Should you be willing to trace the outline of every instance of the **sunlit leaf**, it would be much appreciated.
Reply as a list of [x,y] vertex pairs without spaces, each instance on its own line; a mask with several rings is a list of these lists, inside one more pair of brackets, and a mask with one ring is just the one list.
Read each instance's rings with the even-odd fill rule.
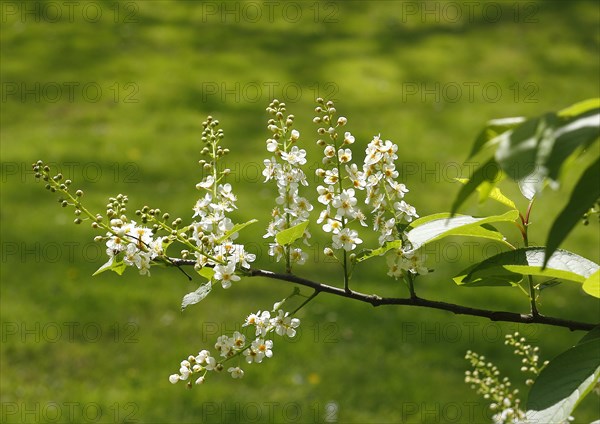
[[600,338],[594,337],[585,342],[580,343],[553,359],[540,373],[530,391],[528,396],[526,417],[528,423],[548,424],[569,422],[569,418],[577,406],[596,384],[600,375]]
[[489,182],[493,183],[498,180],[501,173],[500,166],[495,162],[494,158],[490,160],[474,171],[466,183],[459,192],[451,208],[451,214],[453,215],[466,200],[479,186],[485,182]]
[[411,224],[412,229],[407,232],[406,236],[412,246],[413,250],[420,248],[426,244],[448,236],[465,236],[486,238],[502,242],[504,242],[504,237],[500,232],[491,230],[481,226],[481,225],[497,222],[508,222],[515,221],[519,216],[518,211],[512,210],[504,214],[478,218],[470,216],[452,216],[448,213],[437,214],[422,218]]
[[582,287],[585,292],[597,298],[600,298],[600,271],[597,271],[585,280]]
[[109,260],[96,271],[93,273],[93,277],[105,271],[110,270],[118,274],[118,275],[122,275],[126,268],[126,264],[121,260],[115,261],[115,257],[111,257]]
[[279,245],[285,246],[291,244],[297,240],[302,237],[310,221],[304,221],[304,222],[284,230],[283,230],[276,234],[276,240]]
[[465,286],[479,286],[498,285],[503,286],[514,285],[521,281],[523,275],[543,276],[582,283],[599,269],[597,264],[583,257],[564,250],[557,250],[548,261],[546,268],[542,268],[544,261],[544,247],[529,247],[500,253],[470,267],[459,274],[454,280],[457,284]]
[[191,305],[199,303],[202,300],[209,294],[212,288],[212,283],[209,281],[199,287],[196,291],[186,294],[183,298],[181,306],[182,311],[187,307]]
[[215,241],[217,244],[220,243],[229,238],[234,234],[238,232],[247,226],[254,223],[259,221],[257,219],[253,219],[243,223],[236,224],[232,227],[233,228],[225,233],[225,234]]
[[580,220],[585,212],[590,209],[600,196],[600,159],[597,159],[591,166],[587,168],[574,188],[567,204],[556,219],[551,227],[546,245],[546,250],[548,257],[554,252]]
[[[494,186],[496,185],[489,181],[483,181],[477,188],[477,190],[480,194],[479,199],[479,203],[483,203],[487,198],[494,200],[512,209],[517,209],[516,206],[512,200],[505,196],[499,188]],[[465,184],[470,180],[465,178],[457,178],[456,180],[464,184]]]
[[358,254],[355,260],[357,262],[361,262],[370,258],[383,255],[387,252],[392,249],[398,249],[402,247],[402,240],[395,240],[390,242],[385,243],[381,248],[365,250]]

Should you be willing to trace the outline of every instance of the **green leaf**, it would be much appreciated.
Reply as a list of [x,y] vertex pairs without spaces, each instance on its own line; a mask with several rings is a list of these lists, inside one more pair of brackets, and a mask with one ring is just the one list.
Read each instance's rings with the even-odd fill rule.
[[596,109],[600,109],[600,98],[592,98],[577,103],[559,111],[557,115],[564,118],[569,118],[584,114]]
[[600,270],[597,271],[584,281],[582,288],[587,293],[597,298],[600,298]]
[[278,244],[284,246],[292,244],[295,241],[302,237],[310,221],[304,221],[304,222],[284,230],[283,230],[276,234],[276,240]]
[[499,141],[498,136],[519,125],[527,119],[523,117],[516,117],[512,118],[506,118],[490,120],[482,131],[478,136],[468,157],[471,158],[484,148],[492,145]]
[[581,339],[579,341],[577,344],[581,344],[595,339],[599,339],[600,337],[600,325],[595,327],[591,330]]
[[569,417],[580,402],[594,387],[600,376],[600,338],[593,338],[585,342],[578,344],[555,358],[543,369],[529,392],[526,417],[528,423],[550,424],[568,422]]
[[481,225],[496,222],[508,222],[515,221],[519,216],[518,211],[513,210],[501,215],[497,215],[479,218],[465,215],[451,217],[451,214],[447,213],[436,214],[421,218],[411,224],[412,229],[407,232],[406,236],[412,245],[413,251],[428,243],[435,241],[448,236],[466,236],[486,238],[506,243],[503,236],[500,232],[487,229]]
[[581,219],[584,213],[591,208],[597,199],[600,198],[600,158],[589,167],[585,171],[577,183],[572,192],[569,201],[554,222],[550,230],[546,246],[546,250],[548,257],[553,253],[564,240],[574,227]]
[[126,264],[121,260],[114,262],[115,257],[111,257],[108,262],[101,266],[98,270],[94,272],[92,276],[95,276],[105,271],[110,270],[117,273],[118,275],[122,275],[126,268]]
[[466,183],[459,192],[451,208],[451,214],[454,215],[459,208],[473,192],[485,182],[489,182],[493,183],[498,180],[501,171],[499,166],[494,159],[490,159],[490,160],[473,172],[473,173]]
[[470,267],[453,279],[459,285],[474,287],[475,286],[500,286],[515,285],[522,279],[522,275],[529,275],[555,278],[583,283],[587,278],[599,269],[598,265],[587,259],[568,251],[558,250],[552,255],[545,269],[541,268],[544,261],[544,247],[530,247],[501,253],[493,256],[481,262]]
[[392,249],[400,249],[402,246],[402,240],[395,240],[385,243],[382,247],[375,249],[371,249],[365,250],[358,254],[355,261],[358,263],[376,256],[380,256],[385,254],[387,252]]
[[200,286],[196,291],[187,294],[183,297],[181,307],[182,311],[190,305],[197,304],[207,296],[210,292],[212,288],[212,284],[210,281]]
[[232,227],[232,229],[225,233],[225,234],[215,241],[216,244],[220,243],[229,238],[234,234],[238,232],[247,226],[254,223],[259,221],[257,219],[253,219],[244,223],[236,224]]
[[214,269],[211,267],[205,267],[207,266],[200,268],[197,272],[199,275],[205,278],[210,281],[213,278],[214,274]]
[[[517,209],[513,201],[504,195],[499,188],[494,186],[494,183],[488,181],[484,181],[476,188],[479,193],[479,203],[483,203],[488,197],[512,209]],[[464,184],[465,184],[470,180],[465,178],[456,178],[456,180]]]

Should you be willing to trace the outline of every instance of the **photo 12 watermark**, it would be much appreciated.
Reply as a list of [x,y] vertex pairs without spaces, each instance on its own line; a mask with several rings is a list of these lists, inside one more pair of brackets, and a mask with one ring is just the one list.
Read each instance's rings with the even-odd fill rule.
[[[94,161],[65,161],[63,162],[48,162],[47,165],[54,171],[63,175],[64,179],[69,179],[81,184],[97,183],[102,181],[117,184],[136,184],[140,182],[139,174],[141,169],[138,163],[132,161],[124,162],[113,162],[101,163]],[[44,182],[35,178],[36,173],[30,163],[19,161],[7,161],[0,164],[0,179],[3,184],[11,182],[13,183],[17,182],[26,184],[31,183],[40,183]]]
[[313,22],[332,24],[340,22],[340,8],[339,3],[328,1],[245,1],[203,1],[199,3],[201,16],[200,23],[219,23],[223,24],[230,23],[266,23],[283,22],[293,24]]
[[110,324],[95,322],[80,322],[76,321],[54,322],[43,322],[37,321],[33,322],[21,321],[3,321],[1,325],[1,337],[2,343],[18,343],[22,344],[33,343],[121,343],[129,344],[138,343],[139,324],[133,322],[115,322]]
[[139,95],[140,89],[138,84],[134,82],[106,82],[102,83],[94,81],[48,81],[44,82],[4,81],[1,86],[2,103],[12,102],[31,103],[98,103],[102,101],[106,101],[114,103],[135,104],[140,102]]
[[540,6],[537,2],[527,1],[463,1],[399,1],[397,4],[400,22],[404,24],[409,23],[461,24],[482,22],[488,24],[493,24],[506,21],[523,24],[539,24],[539,12]]
[[16,21],[22,23],[85,23],[94,24],[106,21],[116,23],[128,24],[139,23],[139,6],[137,2],[131,1],[78,1],[63,0],[59,1],[0,1],[0,20],[2,24]]
[[317,82],[305,85],[295,82],[290,82],[266,81],[258,82],[252,81],[248,82],[236,81],[206,81],[201,83],[201,98],[202,102],[217,101],[224,103],[259,103],[266,102],[274,98],[278,98],[288,103],[296,103],[303,99],[311,101],[318,97],[326,97],[329,99],[335,99],[339,92],[339,86],[335,83],[331,81]]
[[29,402],[14,401],[10,402],[1,402],[0,407],[0,422],[38,423],[121,423],[125,422],[132,423],[139,421],[139,405],[134,402],[116,402],[107,406],[97,402],[66,401],[62,402]]
[[408,82],[401,83],[400,98],[402,102],[439,103],[496,103],[503,100],[515,103],[539,103],[539,96],[540,88],[537,83],[530,81],[523,82],[517,81],[507,84],[503,84],[493,81],[453,81],[443,82],[439,81],[425,82]]

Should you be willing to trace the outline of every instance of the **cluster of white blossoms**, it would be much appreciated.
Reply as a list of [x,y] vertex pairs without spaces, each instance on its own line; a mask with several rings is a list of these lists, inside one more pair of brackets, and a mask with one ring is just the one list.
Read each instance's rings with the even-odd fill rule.
[[[273,312],[267,311],[260,311],[248,315],[241,327],[254,328],[254,333],[252,337],[248,337],[238,331],[233,332],[232,336],[222,335],[218,337],[214,347],[218,353],[214,356],[207,350],[201,350],[196,356],[191,355],[180,363],[179,373],[170,375],[169,380],[172,384],[182,381],[187,381],[187,385],[191,388],[194,384],[202,384],[205,380],[208,371],[222,371],[225,367],[224,362],[243,357],[246,364],[261,363],[264,359],[273,357],[273,341],[267,337],[274,333],[280,336],[294,337],[301,320],[292,317],[281,309],[277,310],[278,304],[275,304]],[[232,378],[243,378],[244,370],[237,365],[226,368]]]
[[103,237],[98,235],[95,240],[106,240],[106,253],[110,260],[100,269],[130,266],[138,269],[140,274],[150,276],[151,262],[158,256],[162,255],[163,237],[155,237],[154,231],[127,218],[126,213],[127,196],[120,194],[115,198],[110,198],[107,207],[107,214],[110,218],[109,225],[110,231]]
[[[264,169],[262,173],[266,182],[274,180],[277,186],[278,194],[276,201],[277,206],[272,210],[272,218],[263,237],[275,239],[269,245],[269,255],[275,257],[278,262],[284,256],[288,273],[292,263],[304,264],[309,256],[300,247],[283,246],[278,243],[275,238],[278,233],[308,220],[313,207],[307,199],[299,195],[299,185],[307,186],[308,182],[301,166],[306,164],[306,151],[295,145],[298,141],[300,136],[299,132],[292,128],[294,115],[285,116],[286,109],[284,103],[274,100],[266,110],[273,116],[268,122],[268,128],[272,135],[267,141],[267,151],[274,155],[269,159],[264,160]],[[305,244],[309,245],[310,232],[306,229],[302,237]]]
[[200,161],[207,173],[201,182],[195,186],[200,190],[204,190],[206,194],[198,200],[193,208],[195,221],[188,227],[191,232],[189,240],[194,242],[197,249],[194,252],[198,269],[208,265],[214,268],[213,281],[219,281],[223,288],[229,288],[232,283],[241,278],[234,274],[237,266],[248,269],[256,256],[246,251],[243,245],[233,243],[239,234],[233,231],[234,223],[226,214],[233,211],[236,207],[235,203],[237,199],[229,183],[221,183],[222,179],[229,173],[228,169],[218,171],[218,160],[230,151],[220,147],[219,142],[223,135],[222,129],[217,130],[218,121],[209,116],[203,125],[202,141],[208,145],[202,149],[202,153],[211,159],[207,161]]
[[135,221],[125,222],[119,218],[115,218],[110,221],[112,232],[107,233],[106,252],[109,257],[108,266],[113,265],[114,261],[121,257],[124,264],[128,266],[136,266],[141,275],[146,275],[150,276],[150,271],[151,261],[159,255],[162,251],[162,236],[154,239],[152,230],[146,227],[138,226]]
[[[347,119],[343,117],[335,118],[336,110],[332,101],[325,102],[321,99],[317,99],[318,106],[314,109],[317,115],[312,121],[317,124],[322,125],[317,131],[320,136],[326,136],[327,140],[319,139],[316,143],[323,148],[323,168],[316,169],[316,175],[323,179],[323,184],[317,187],[318,201],[326,207],[320,213],[317,223],[322,225],[324,231],[332,234],[331,247],[335,249],[343,249],[345,258],[346,253],[354,250],[362,241],[357,231],[347,226],[356,220],[363,226],[367,226],[366,217],[357,205],[356,189],[363,189],[364,185],[353,183],[357,170],[356,164],[352,163],[352,150],[346,147],[352,145],[355,139],[350,132],[345,132],[343,136],[337,130],[347,124]],[[332,249],[325,247],[325,255],[332,255]]]
[[[387,258],[389,270],[388,275],[399,278],[406,272],[414,274],[428,274],[428,268],[423,264],[426,258],[417,251],[414,251],[398,227],[409,223],[419,217],[415,208],[403,199],[408,190],[405,185],[396,181],[399,176],[395,163],[398,158],[397,154],[398,146],[389,140],[382,140],[378,134],[366,146],[362,170],[352,160],[352,150],[346,147],[355,143],[355,137],[349,132],[344,132],[343,139],[337,128],[347,125],[347,119],[343,117],[335,118],[336,110],[332,101],[326,103],[321,99],[316,99],[319,105],[315,110],[318,115],[312,120],[318,124],[326,124],[328,128],[322,127],[318,129],[319,135],[328,137],[329,141],[320,139],[317,143],[324,148],[323,169],[317,169],[316,174],[323,179],[324,184],[317,187],[318,201],[327,207],[320,214],[317,223],[323,223],[323,230],[332,233],[332,249],[343,249],[348,252],[354,250],[362,241],[358,236],[358,232],[347,227],[354,221],[358,221],[362,226],[367,226],[365,214],[357,207],[357,191],[364,191],[365,195],[364,203],[372,208],[370,213],[373,217],[373,230],[379,233],[378,241],[380,245],[397,240],[403,240],[403,247],[395,250]],[[325,253],[332,256],[332,250],[326,247]]]

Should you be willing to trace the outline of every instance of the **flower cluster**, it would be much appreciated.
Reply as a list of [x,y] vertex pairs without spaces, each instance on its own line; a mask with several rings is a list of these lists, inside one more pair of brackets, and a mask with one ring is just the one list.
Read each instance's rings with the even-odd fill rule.
[[[263,160],[265,167],[262,173],[266,182],[273,179],[277,185],[278,195],[276,201],[277,205],[272,212],[272,219],[263,238],[275,238],[270,244],[269,255],[275,257],[278,262],[284,256],[286,261],[286,271],[291,272],[291,263],[304,264],[308,258],[308,254],[298,247],[284,246],[277,242],[276,236],[279,232],[307,221],[313,207],[307,199],[299,195],[299,189],[300,185],[308,186],[305,174],[300,167],[306,163],[306,151],[296,145],[300,136],[299,131],[292,129],[294,118],[293,114],[285,116],[286,108],[284,103],[274,100],[266,110],[273,117],[268,120],[268,128],[272,135],[267,141],[267,151],[272,153],[272,158]],[[307,246],[311,236],[308,230],[305,230],[302,239]]]
[[194,252],[196,259],[196,268],[200,269],[207,265],[214,266],[213,281],[219,281],[224,288],[230,287],[232,283],[241,279],[235,273],[236,266],[250,268],[250,262],[255,261],[255,255],[247,252],[242,245],[233,243],[239,234],[234,231],[234,223],[226,214],[233,211],[236,207],[235,203],[237,199],[229,183],[222,183],[223,179],[230,173],[229,169],[218,170],[218,161],[230,151],[221,147],[220,142],[224,135],[222,129],[217,129],[219,122],[209,116],[203,124],[202,140],[206,145],[200,153],[209,157],[209,160],[201,160],[206,175],[201,182],[196,185],[198,189],[204,191],[204,195],[198,200],[193,208],[195,221],[187,228],[190,233],[189,240],[194,242]]
[[[539,375],[542,370],[550,361],[544,361],[540,367],[539,362],[539,347],[533,347],[529,344],[526,343],[526,339],[523,337],[519,337],[519,333],[517,332],[512,335],[506,335],[505,345],[511,346],[515,347],[514,354],[518,356],[522,356],[522,363],[521,372],[529,372],[535,375]],[[526,379],[526,385],[533,385],[533,379]]]
[[477,393],[483,395],[483,398],[490,401],[490,410],[494,412],[493,419],[494,423],[501,424],[511,424],[517,422],[521,422],[525,417],[525,412],[520,409],[521,402],[518,396],[518,389],[511,389],[511,383],[507,376],[500,380],[500,373],[497,367],[490,362],[485,362],[486,358],[482,355],[481,356],[469,350],[466,354],[465,358],[470,361],[473,371],[465,371],[465,382],[470,383],[472,389],[476,389]]
[[[169,380],[173,385],[180,381],[187,381],[187,385],[191,388],[194,384],[202,384],[205,380],[208,371],[222,371],[225,367],[224,363],[233,359],[243,356],[246,364],[261,363],[264,359],[273,357],[273,341],[267,337],[273,333],[281,336],[294,337],[301,320],[292,317],[281,309],[277,310],[278,304],[275,304],[273,311],[260,311],[248,315],[242,327],[254,328],[254,333],[252,337],[248,337],[238,331],[233,332],[232,336],[222,335],[218,337],[214,347],[218,353],[218,359],[207,350],[202,350],[195,356],[191,355],[185,360],[181,361],[179,372],[170,376]],[[236,365],[226,368],[232,378],[241,378],[245,375],[243,369]]]
[[[361,170],[352,160],[352,152],[347,146],[354,144],[355,138],[350,132],[338,133],[338,128],[347,125],[347,119],[343,117],[335,118],[336,110],[332,101],[326,102],[317,98],[318,105],[315,110],[318,115],[312,120],[318,124],[326,124],[318,129],[318,134],[327,137],[327,141],[320,139],[317,143],[324,148],[323,169],[317,169],[316,174],[323,179],[324,184],[317,187],[319,202],[327,207],[320,214],[317,223],[323,223],[323,230],[332,233],[332,249],[344,249],[344,256],[362,242],[357,231],[347,227],[351,222],[357,221],[363,226],[367,226],[365,214],[358,208],[357,191],[364,191],[365,195],[364,203],[372,208],[370,213],[373,217],[373,230],[379,233],[378,242],[382,246],[388,242],[403,240],[402,247],[394,250],[387,258],[389,270],[388,275],[398,278],[404,276],[406,272],[413,274],[427,274],[429,270],[424,264],[425,256],[414,250],[400,229],[418,217],[417,210],[403,199],[408,190],[405,185],[395,180],[399,177],[396,165],[398,146],[389,140],[382,140],[378,134],[367,145]],[[334,257],[332,250],[326,250],[326,254]]]
[[[325,206],[318,218],[317,223],[321,224],[324,231],[332,234],[332,241],[331,245],[333,249],[343,249],[344,263],[346,265],[346,253],[354,250],[362,241],[357,231],[348,227],[350,223],[357,221],[363,226],[367,226],[366,217],[357,205],[356,189],[363,189],[364,185],[357,174],[357,165],[352,162],[352,150],[346,147],[353,144],[356,138],[349,132],[344,132],[343,136],[338,130],[347,124],[347,119],[343,117],[335,118],[337,112],[332,101],[325,102],[322,98],[317,99],[318,106],[314,109],[317,115],[313,120],[314,123],[324,126],[318,128],[317,133],[325,139],[318,139],[317,144],[323,148],[323,168],[316,169],[316,175],[323,179],[323,184],[317,187],[318,201]],[[331,250],[326,247],[325,254],[331,254]]]
[[[520,409],[521,401],[517,398],[518,390],[511,390],[511,384],[506,376],[500,381],[499,377],[500,373],[495,365],[489,362],[485,362],[485,357],[468,350],[465,358],[470,361],[473,370],[465,373],[465,382],[471,384],[471,388],[476,389],[478,394],[482,394],[485,400],[491,400],[490,409],[494,412],[493,419],[495,423],[508,423],[523,422],[526,413]],[[522,357],[520,370],[525,373],[531,373],[537,376],[550,361],[546,361],[539,365],[539,348],[526,343],[526,339],[516,332],[505,336],[505,345],[514,347],[514,354]],[[526,385],[533,385],[533,379],[526,379]]]

